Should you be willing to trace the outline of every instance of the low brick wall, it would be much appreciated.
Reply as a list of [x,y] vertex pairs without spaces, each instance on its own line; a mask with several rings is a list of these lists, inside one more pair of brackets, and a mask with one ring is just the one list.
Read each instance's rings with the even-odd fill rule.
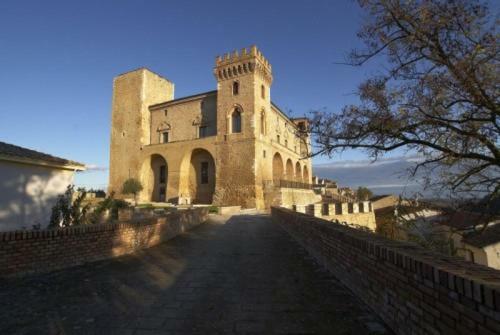
[[181,210],[158,217],[146,218],[134,223],[112,223],[80,226],[67,228],[37,231],[16,231],[0,233],[0,277],[42,272],[46,272],[131,253],[138,250],[148,248],[172,238],[204,222],[208,217],[208,208],[195,208],[187,210]]
[[279,223],[311,253],[320,262],[367,304],[398,334],[500,334],[500,271],[467,262],[455,257],[449,257],[426,250],[414,244],[389,240],[377,235],[344,226],[282,208],[272,208],[272,216],[274,221]]

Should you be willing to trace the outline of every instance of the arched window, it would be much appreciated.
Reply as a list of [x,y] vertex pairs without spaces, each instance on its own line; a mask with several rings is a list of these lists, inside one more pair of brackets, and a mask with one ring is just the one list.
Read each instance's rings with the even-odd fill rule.
[[241,112],[239,108],[235,108],[231,116],[232,132],[233,133],[240,133],[241,131]]
[[266,94],[265,93],[265,86],[263,85],[261,85],[261,98],[264,99],[265,99]]
[[232,92],[233,90],[233,95],[238,95],[239,93],[239,82],[235,81],[233,83]]

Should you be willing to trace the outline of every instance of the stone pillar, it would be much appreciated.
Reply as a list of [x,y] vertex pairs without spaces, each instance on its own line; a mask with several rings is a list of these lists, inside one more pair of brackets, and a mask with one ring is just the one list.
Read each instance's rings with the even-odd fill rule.
[[363,211],[362,212],[366,213],[370,212],[370,202],[368,201],[363,201],[362,203],[362,207]]
[[322,217],[322,204],[320,203],[318,204],[314,204],[314,214],[312,214],[316,217]]
[[359,203],[355,202],[354,204],[353,202],[353,213],[359,213]]
[[306,208],[306,214],[313,216],[314,216],[314,204],[309,204],[311,205],[307,205]]
[[336,213],[336,207],[334,203],[329,203],[328,206],[328,215],[331,216],[335,215]]
[[300,213],[304,213],[305,215],[306,211],[306,206],[304,205],[295,205],[295,211]]
[[341,213],[339,213],[343,215],[348,214],[348,212],[349,204],[347,203],[341,203]]

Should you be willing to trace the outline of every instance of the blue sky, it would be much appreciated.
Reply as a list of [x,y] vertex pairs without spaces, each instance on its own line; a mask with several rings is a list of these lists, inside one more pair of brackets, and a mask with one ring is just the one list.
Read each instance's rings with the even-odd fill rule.
[[[45,1],[1,0],[0,6],[0,140],[82,162],[100,169],[78,175],[77,184],[103,187],[107,182],[107,170],[109,155],[110,112],[113,77],[129,70],[144,66],[168,78],[176,84],[176,98],[216,88],[216,83],[212,73],[215,56],[236,49],[256,44],[273,65],[274,82],[271,90],[272,100],[284,110],[292,110],[295,116],[320,108],[335,111],[357,98],[352,94],[363,78],[378,71],[376,64],[355,68],[337,64],[350,49],[361,45],[355,35],[364,17],[354,1],[254,1],[240,4],[235,1],[116,1]],[[350,152],[332,160],[365,158],[362,152]],[[317,158],[315,164],[331,161],[326,158]]]

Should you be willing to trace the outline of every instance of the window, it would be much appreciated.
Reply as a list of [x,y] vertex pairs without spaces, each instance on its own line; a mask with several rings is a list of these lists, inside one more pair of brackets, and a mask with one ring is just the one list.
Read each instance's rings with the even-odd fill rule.
[[199,129],[199,138],[203,138],[208,136],[208,127],[206,126],[200,126]]
[[265,120],[265,113],[263,110],[261,113],[260,127],[261,129],[261,134],[265,135],[265,125],[266,127]]
[[201,184],[208,184],[208,162],[201,162]]
[[160,202],[164,202],[166,197],[166,190],[164,186],[162,186],[161,188],[160,186],[159,193],[159,198]]
[[161,135],[161,143],[168,143],[169,141],[169,132],[162,132]]
[[266,152],[264,149],[263,154],[263,158],[266,158]]
[[240,133],[241,131],[241,112],[239,108],[235,108],[231,118],[232,120],[232,133]]
[[263,85],[261,85],[261,98],[264,99],[265,99],[265,86]]
[[239,93],[239,82],[235,81],[234,83],[233,81],[232,92],[233,90],[233,95],[238,95]]
[[165,165],[161,165],[159,171],[159,182],[161,183],[165,183],[166,181],[166,167]]
[[277,135],[277,142],[280,143],[280,135]]
[[288,147],[288,142],[285,138],[285,146]]

